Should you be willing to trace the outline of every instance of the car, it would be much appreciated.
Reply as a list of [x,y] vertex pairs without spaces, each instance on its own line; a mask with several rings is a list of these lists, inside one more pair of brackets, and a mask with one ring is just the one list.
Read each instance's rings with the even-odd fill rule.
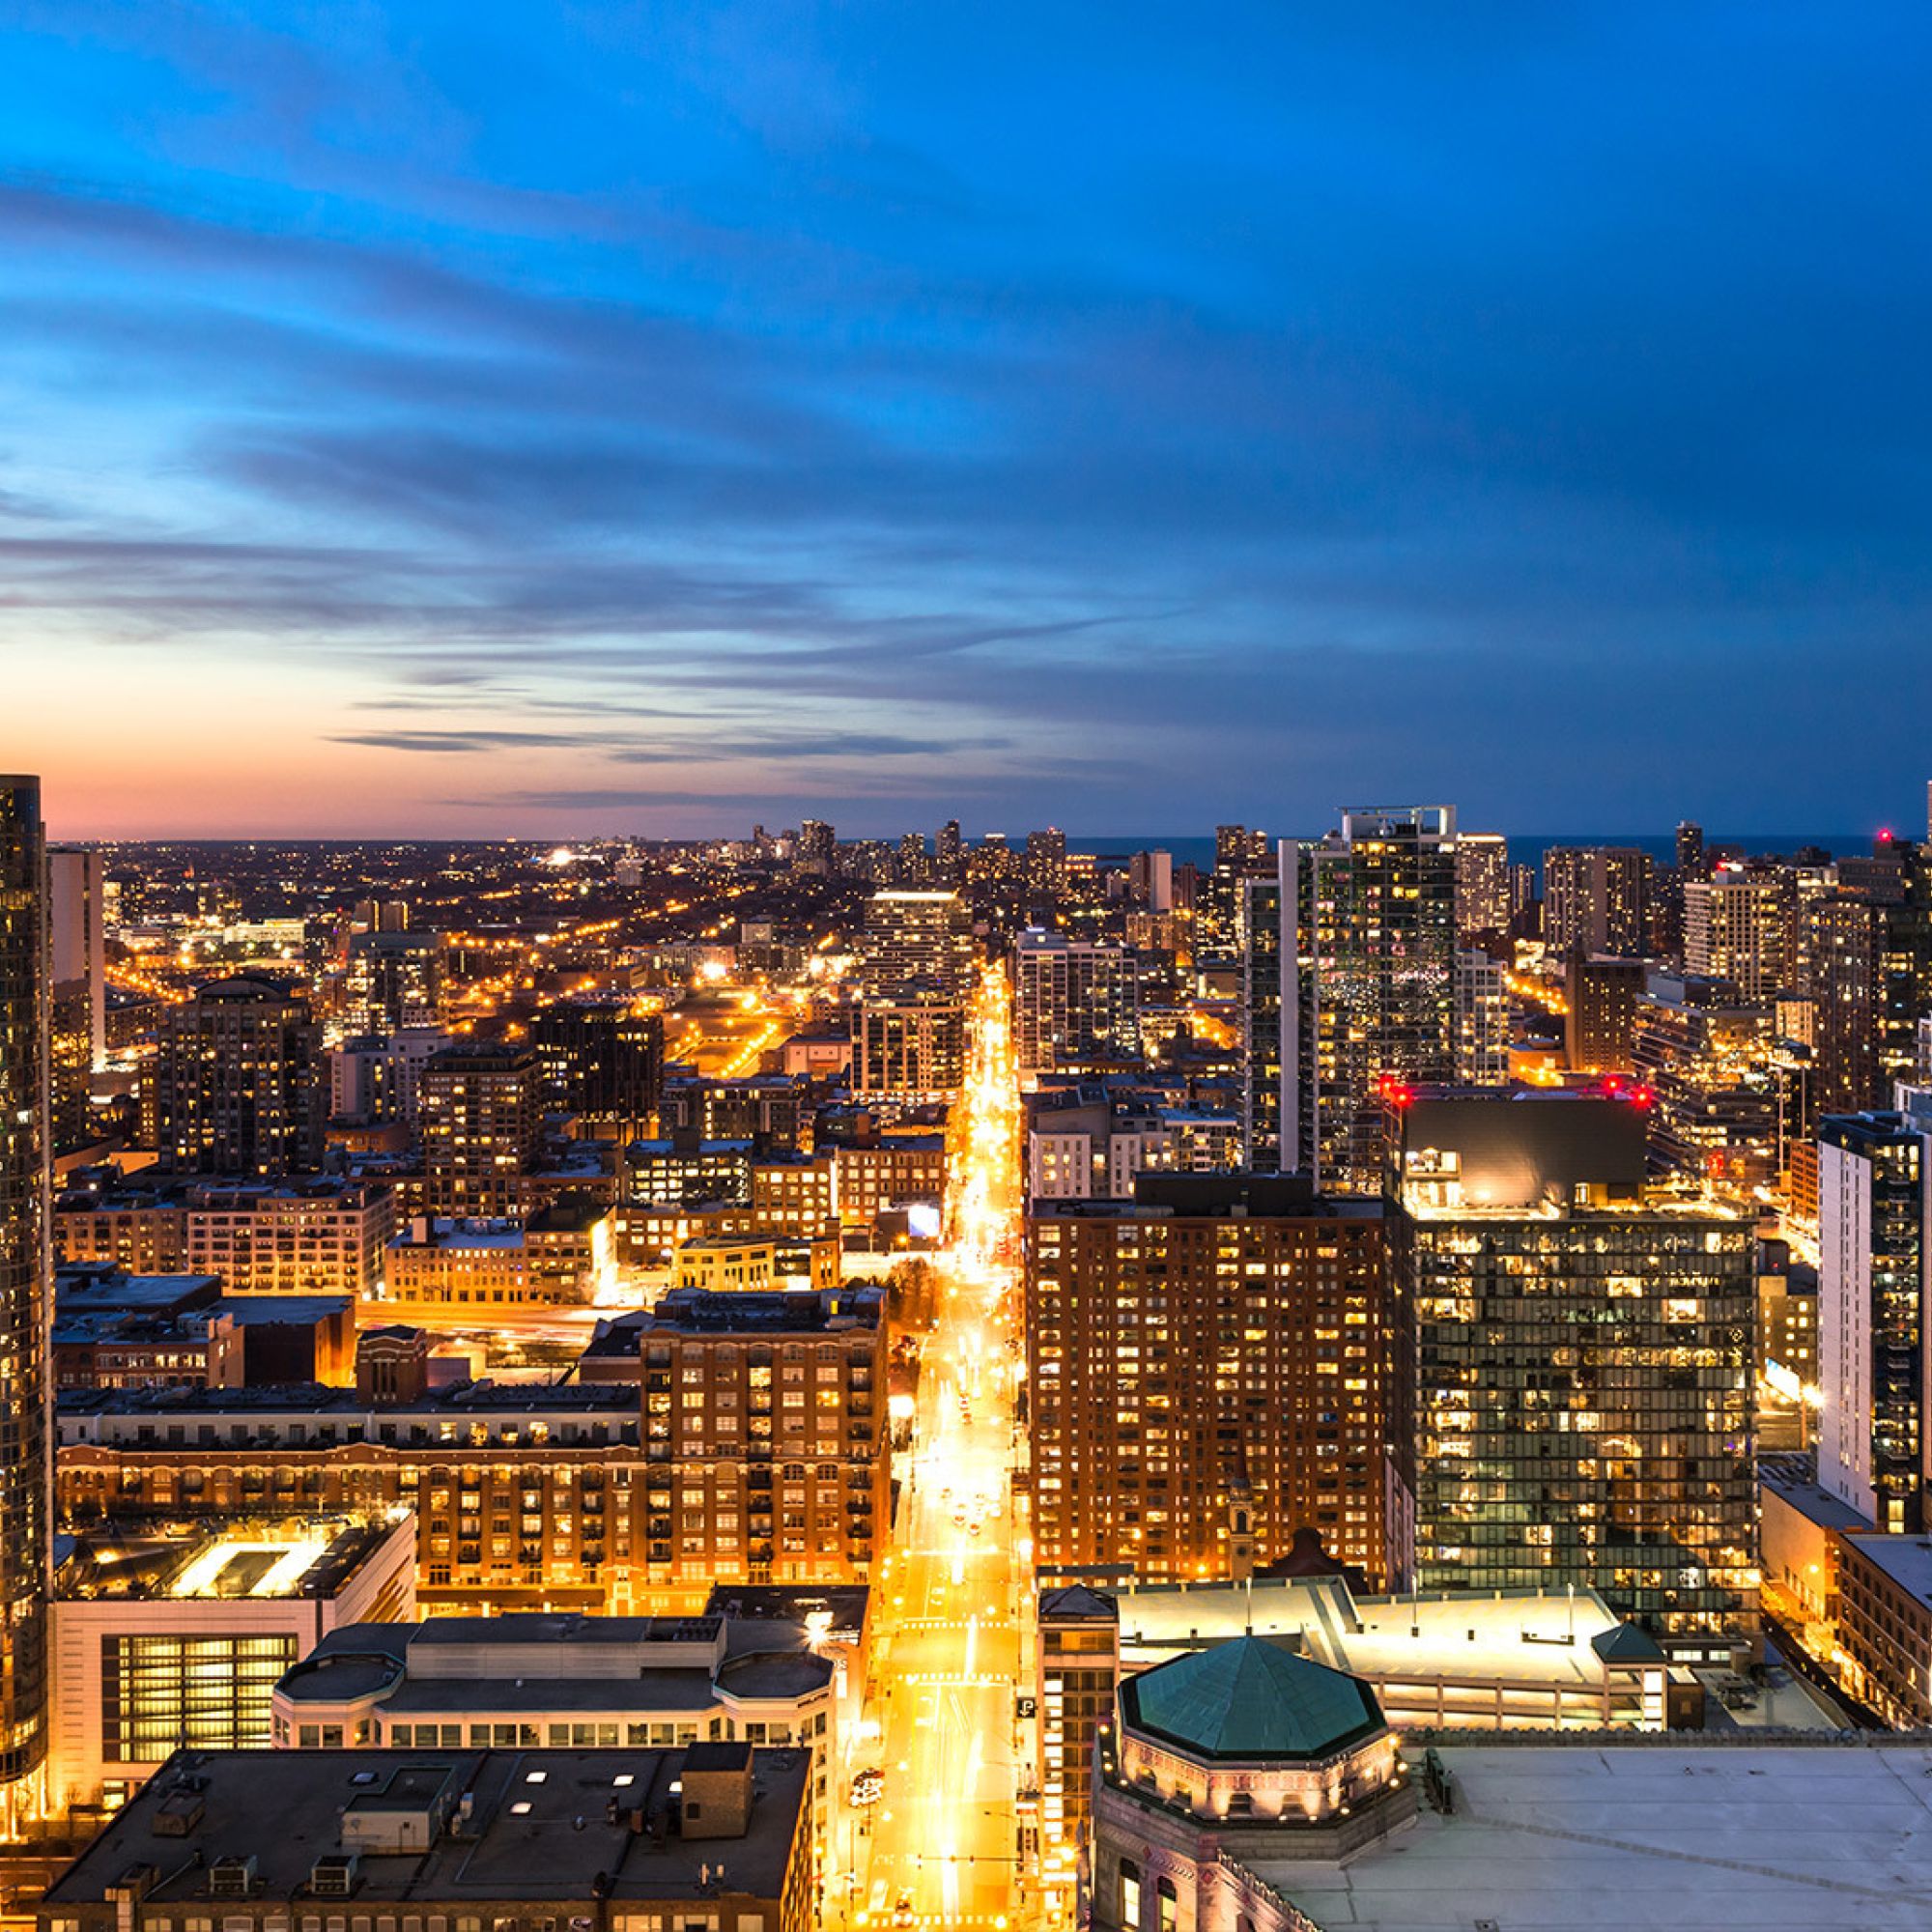
[[891,1923],[896,1927],[913,1925],[915,1921],[910,1892],[901,1892],[895,1901]]
[[980,1534],[980,1523],[977,1520],[973,1520],[968,1525],[968,1534],[976,1537]]

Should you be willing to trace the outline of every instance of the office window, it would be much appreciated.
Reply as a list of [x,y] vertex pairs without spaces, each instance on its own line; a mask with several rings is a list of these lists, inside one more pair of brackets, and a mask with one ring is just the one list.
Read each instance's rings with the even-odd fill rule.
[[104,1763],[157,1762],[179,1747],[226,1749],[264,1747],[270,1744],[272,1688],[297,1659],[297,1640],[291,1635],[192,1637],[156,1634],[101,1637],[101,1750]]

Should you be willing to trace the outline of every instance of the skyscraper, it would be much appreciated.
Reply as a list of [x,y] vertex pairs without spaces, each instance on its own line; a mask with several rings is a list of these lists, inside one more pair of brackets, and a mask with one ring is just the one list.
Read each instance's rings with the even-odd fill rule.
[[1137,956],[1124,947],[1073,939],[1063,933],[1028,928],[1016,941],[1014,952],[1014,1044],[1021,1072],[1036,1072],[1140,1058]]
[[1312,845],[1282,844],[1283,958],[1294,997],[1284,1001],[1282,1057],[1284,1092],[1282,1166],[1306,1173],[1323,1192],[1375,1194],[1381,1187],[1381,1085],[1449,1080],[1454,1068],[1455,813],[1450,806],[1346,810],[1340,831]]
[[1490,1086],[1506,1081],[1510,1074],[1511,1009],[1504,963],[1480,948],[1459,949],[1455,955],[1454,1078],[1463,1085]]
[[965,993],[974,949],[966,908],[956,892],[888,890],[874,894],[867,907],[866,926],[861,941],[864,963],[863,987],[867,998],[886,997],[915,987],[952,999]]
[[813,819],[802,820],[796,850],[795,865],[798,871],[818,876],[830,876],[837,868],[837,842],[835,829],[830,823]]
[[306,1002],[278,982],[247,975],[204,984],[187,1003],[166,1009],[156,1028],[158,1051],[155,1069],[157,1145],[162,1165],[178,1172],[265,1176],[315,1168],[320,1163],[324,1100],[321,1033]]
[[54,1148],[62,1150],[81,1145],[87,1133],[91,1076],[105,1064],[105,885],[102,856],[97,851],[58,846],[48,851],[51,997],[49,1031],[50,1084],[49,1110]]
[[445,964],[444,941],[438,932],[385,928],[355,934],[350,942],[347,980],[348,1030],[353,1035],[387,1035],[404,1029],[435,1026],[440,1021]]
[[1840,861],[1838,892],[1814,903],[1807,920],[1804,954],[1814,1019],[1815,1090],[1819,1114],[1866,1111],[1890,1105],[1894,1081],[1913,1077],[1918,1019],[1932,1011],[1932,848],[1888,839],[1870,859]]
[[1798,905],[1796,874],[1786,866],[1749,867],[1726,866],[1704,877],[1685,880],[1682,890],[1684,907],[1683,947],[1686,971],[1731,980],[1749,1000],[1797,990]]
[[1707,870],[1705,839],[1702,827],[1693,821],[1685,820],[1678,824],[1675,835],[1675,852],[1677,868],[1685,881],[1703,876]]
[[961,873],[963,861],[963,845],[960,822],[954,818],[945,822],[937,832],[934,847],[934,875],[942,882],[956,881]]
[[453,1046],[436,1055],[424,1067],[420,1084],[419,1119],[424,1156],[425,1204],[433,1213],[466,1216],[506,1216],[518,1211],[522,1204],[521,1177],[529,1170],[542,1142],[541,1070],[537,1055],[528,1049],[477,1043]]
[[1026,1223],[1030,1416],[1038,1561],[1045,1565],[1126,1565],[1145,1581],[1239,1578],[1290,1552],[1298,1529],[1317,1530],[1329,1553],[1381,1580],[1406,1570],[1410,1358],[1385,1264],[1380,1203],[1322,1200],[1295,1176],[1140,1175],[1135,1199],[1041,1204]]
[[1630,1073],[1634,1066],[1633,1048],[1635,1009],[1645,989],[1648,969],[1642,960],[1572,955],[1565,966],[1565,1063],[1571,1070],[1592,1074]]
[[1505,1090],[1403,1091],[1390,1096],[1389,1234],[1399,1299],[1412,1314],[1416,1337],[1415,1580],[1425,1591],[1590,1585],[1622,1613],[1668,1633],[1747,1629],[1756,1609],[1756,1508],[1751,1458],[1754,1286],[1751,1221],[1714,1205],[1655,1192],[1647,1185],[1643,1097]]
[[48,1227],[47,1020],[49,997],[45,859],[37,779],[0,775],[0,1786],[15,1782],[42,1763],[46,1746],[49,1440],[45,1336],[50,1315]]
[[1926,1485],[1927,1137],[1916,1122],[1894,1112],[1828,1117],[1819,1123],[1819,1373],[1823,1401],[1819,1423],[1818,1481],[1883,1531],[1923,1533]]
[[541,1065],[545,1102],[551,1107],[591,1122],[615,1122],[641,1135],[658,1112],[663,1090],[664,1022],[660,1013],[638,1010],[630,998],[620,995],[585,995],[557,1002],[539,1010],[531,1021],[531,1041]]
[[1642,957],[1652,954],[1654,867],[1648,854],[1636,847],[1557,847],[1547,850],[1544,859],[1544,937],[1547,953],[1558,955],[1577,950],[1592,954]]
[[[1284,920],[1285,884],[1279,875],[1272,879],[1249,879],[1244,884],[1242,968],[1242,1162],[1251,1172],[1275,1172],[1283,1169],[1283,1110],[1293,1104],[1284,1097],[1283,1023],[1285,1003],[1292,998],[1292,951],[1285,946],[1289,927]],[[1280,863],[1285,868],[1293,864],[1293,848],[1284,843]]]
[[1465,946],[1478,937],[1507,935],[1513,918],[1508,842],[1504,835],[1490,833],[1460,833],[1456,843],[1456,915],[1459,940]]

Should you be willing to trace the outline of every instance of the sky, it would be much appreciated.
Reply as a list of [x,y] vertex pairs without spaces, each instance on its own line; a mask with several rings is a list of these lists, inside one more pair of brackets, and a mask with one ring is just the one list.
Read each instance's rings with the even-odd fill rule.
[[40,771],[58,836],[689,836],[824,816],[853,835],[925,826],[1177,834],[1230,819],[1319,833],[1341,804],[1453,800],[1470,825],[1639,832],[1674,823],[1828,832],[1914,819],[1932,762],[1932,250],[1925,245],[1932,15],[1922,6],[1466,5],[811,4],[235,4],[11,0],[0,12],[0,769]]

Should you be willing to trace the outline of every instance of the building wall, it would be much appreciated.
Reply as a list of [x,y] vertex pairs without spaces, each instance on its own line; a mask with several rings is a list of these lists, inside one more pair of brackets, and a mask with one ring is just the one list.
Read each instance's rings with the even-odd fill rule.
[[1847,1689],[1877,1710],[1894,1729],[1922,1729],[1932,1724],[1932,1687],[1928,1687],[1927,1660],[1932,1657],[1932,1605],[1907,1589],[1861,1548],[1861,1538],[1853,1535],[1840,1540],[1837,1643],[1847,1664]]
[[1132,1564],[1146,1581],[1240,1575],[1287,1552],[1298,1528],[1316,1528],[1331,1553],[1380,1579],[1400,1571],[1406,1553],[1389,1548],[1388,1461],[1401,1406],[1399,1350],[1379,1218],[1056,1215],[1049,1210],[1028,1219],[1026,1250],[1032,1454],[1037,1560],[1046,1565]]
[[58,1599],[52,1607],[56,1694],[49,1794],[57,1809],[130,1795],[177,1747],[238,1748],[270,1745],[272,1691],[283,1673],[339,1625],[412,1618],[414,1611],[414,1527],[404,1521],[361,1563],[332,1599]]

